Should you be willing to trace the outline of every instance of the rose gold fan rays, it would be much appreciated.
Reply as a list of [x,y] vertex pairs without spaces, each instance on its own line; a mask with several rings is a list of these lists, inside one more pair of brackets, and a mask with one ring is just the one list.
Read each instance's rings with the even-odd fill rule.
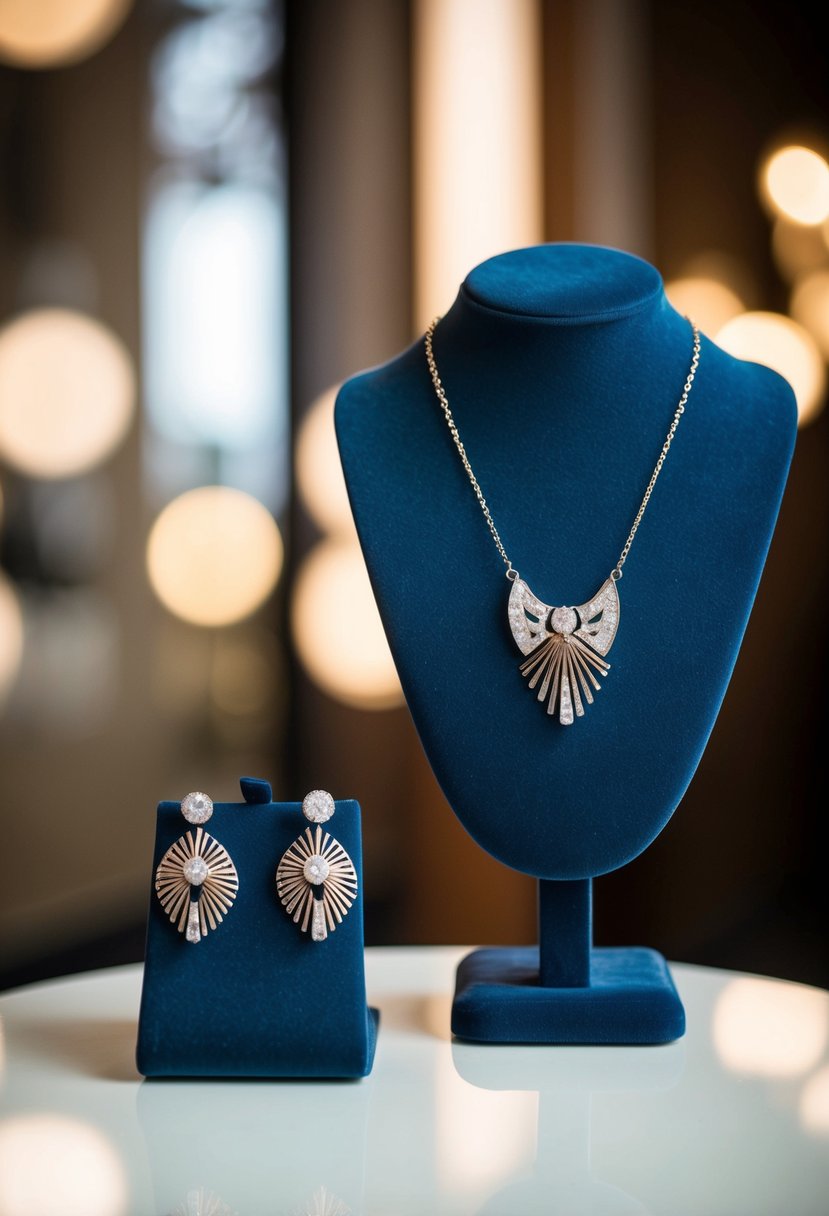
[[573,635],[561,635],[553,633],[520,667],[521,674],[529,678],[530,689],[538,688],[537,699],[542,702],[547,701],[547,714],[554,715],[558,706],[560,723],[570,725],[576,716],[584,716],[584,700],[589,704],[593,704],[593,690],[598,691],[601,686],[595,675],[605,675],[611,668]]
[[308,827],[288,848],[280,861],[276,874],[277,893],[286,911],[304,933],[310,930],[312,941],[321,942],[342,923],[357,895],[358,885],[355,867],[343,847],[317,824],[314,828]]
[[593,704],[594,692],[600,689],[599,677],[604,677],[611,668],[604,658],[615,640],[619,619],[619,599],[615,580],[607,579],[593,599],[577,607],[552,607],[537,599],[523,581],[517,577],[513,582],[508,609],[511,632],[521,652],[527,656],[519,671],[527,678],[539,701],[546,704],[548,716],[557,713],[561,724],[568,725],[585,713],[585,704]]
[[[165,853],[156,869],[155,888],[162,907],[172,923],[188,942],[196,944],[211,930],[215,931],[233,905],[239,886],[237,870],[224,847],[200,826],[194,831],[185,832]],[[192,822],[203,822],[213,814],[213,804],[205,794],[188,795],[182,803],[182,814]],[[189,800],[202,799],[197,813],[192,810]]]

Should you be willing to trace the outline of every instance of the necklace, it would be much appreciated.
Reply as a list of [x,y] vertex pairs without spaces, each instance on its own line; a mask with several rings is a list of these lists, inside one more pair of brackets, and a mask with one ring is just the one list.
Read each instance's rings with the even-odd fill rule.
[[440,317],[434,319],[425,334],[425,353],[432,382],[456,448],[511,584],[507,614],[512,635],[524,658],[519,669],[551,716],[558,712],[560,724],[569,725],[584,714],[584,703],[593,704],[593,693],[601,688],[598,677],[604,677],[611,668],[605,658],[615,640],[620,614],[618,586],[624,566],[691,393],[700,359],[700,339],[698,327],[690,321],[693,338],[691,362],[680,399],[643,497],[615,566],[592,600],[576,606],[551,606],[538,599],[513,565],[507,553],[465,449],[439,374],[433,351],[433,336]]

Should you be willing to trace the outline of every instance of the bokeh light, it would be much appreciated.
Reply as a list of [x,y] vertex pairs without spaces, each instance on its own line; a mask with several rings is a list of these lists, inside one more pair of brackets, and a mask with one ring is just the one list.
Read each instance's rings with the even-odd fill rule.
[[794,1077],[806,1073],[819,1062],[829,1042],[829,994],[793,984],[753,977],[742,977],[728,982],[718,997],[713,1014],[712,1035],[717,1055],[725,1066],[736,1072],[769,1077]]
[[797,281],[792,294],[790,308],[793,318],[809,332],[818,344],[825,358],[829,359],[829,269],[823,269],[804,276]]
[[35,1113],[9,1118],[0,1124],[0,1215],[5,1216],[52,1216],[59,1211],[62,1216],[121,1216],[127,1208],[127,1186],[123,1165],[111,1143],[97,1128],[80,1120],[52,1113]]
[[544,208],[542,131],[542,35],[540,6],[507,0],[420,0],[412,6],[412,43],[414,318],[418,331],[449,307],[469,269],[492,255],[543,241]]
[[298,487],[303,503],[312,519],[323,532],[336,533],[351,533],[354,526],[338,449],[334,425],[334,406],[338,389],[332,388],[316,399],[305,415],[300,426],[296,446],[296,472]]
[[0,456],[24,474],[42,478],[61,478],[83,473],[105,459],[124,438],[132,416],[135,395],[134,376],[130,356],[121,342],[104,326],[88,317],[62,308],[27,312],[0,331]]
[[799,1103],[799,1114],[801,1125],[806,1131],[829,1138],[829,1065],[824,1065],[806,1081],[801,1092]]
[[292,631],[299,656],[309,675],[327,694],[349,706],[371,710],[389,709],[402,703],[402,692],[361,553],[356,541],[332,538],[321,542],[307,556],[297,575],[292,606]]
[[785,377],[794,391],[797,402],[799,426],[813,420],[823,407],[826,387],[826,372],[820,351],[814,339],[802,326],[787,316],[769,312],[746,312],[729,321],[714,335],[717,344],[737,358],[762,364],[771,368]]
[[695,321],[702,331],[710,336],[716,333],[728,320],[744,311],[745,303],[731,287],[715,278],[699,276],[686,276],[666,282],[665,289],[669,301],[677,311]]
[[159,599],[173,614],[190,623],[203,626],[224,626],[243,619],[259,608],[273,590],[281,572],[284,546],[274,518],[258,500],[236,489],[208,485],[182,494],[165,507],[152,527],[147,546],[147,565],[150,582]]
[[132,0],[3,0],[0,4],[0,59],[15,65],[28,68],[42,68],[78,62],[100,49],[113,35],[123,22],[132,4]]
[[[538,1135],[539,1095],[532,1091],[499,1091],[476,1087],[462,1078],[454,1065],[451,1055],[447,1050],[436,1070],[436,1099],[434,1108],[436,1155],[436,1167],[442,1191],[457,1197],[459,1210],[487,1210],[486,1200],[517,1175],[528,1174],[532,1169]],[[500,1210],[527,1211],[514,1199],[512,1204],[504,1203]],[[561,1211],[573,1210],[569,1201],[555,1206]]]
[[18,597],[9,581],[0,573],[0,701],[7,694],[13,684],[20,666],[23,652],[24,638],[23,617]]
[[801,145],[788,145],[773,152],[763,163],[760,176],[761,192],[768,206],[776,213],[802,225],[819,225],[829,217],[829,164],[817,151]]

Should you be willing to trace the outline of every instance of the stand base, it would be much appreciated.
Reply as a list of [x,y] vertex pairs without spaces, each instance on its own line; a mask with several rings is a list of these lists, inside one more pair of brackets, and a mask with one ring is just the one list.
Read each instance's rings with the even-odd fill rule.
[[452,1032],[459,1038],[485,1043],[616,1045],[668,1043],[684,1035],[685,1013],[664,958],[654,950],[639,947],[591,949],[590,987],[550,988],[539,986],[539,947],[482,948],[465,957],[458,968],[452,1014]]

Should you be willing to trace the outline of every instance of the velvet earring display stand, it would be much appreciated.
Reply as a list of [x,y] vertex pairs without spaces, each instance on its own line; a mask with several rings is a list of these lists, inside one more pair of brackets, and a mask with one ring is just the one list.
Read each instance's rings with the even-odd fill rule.
[[335,815],[325,827],[342,845],[354,863],[359,883],[357,898],[343,921],[324,942],[316,943],[293,922],[279,901],[275,884],[276,867],[286,848],[309,826],[298,803],[273,803],[268,782],[242,778],[243,803],[217,803],[205,829],[225,847],[238,871],[240,891],[224,922],[195,944],[188,943],[164,913],[154,889],[155,871],[164,853],[191,825],[184,820],[177,802],[159,803],[137,1052],[138,1070],[147,1077],[271,1077],[358,1078],[370,1073],[375,1051],[378,1013],[367,1007],[364,970],[360,807],[354,800],[337,801]]
[[[620,582],[621,618],[602,688],[583,717],[567,728],[548,718],[517,670],[521,658],[506,623],[509,584],[436,399],[420,339],[396,359],[349,381],[338,394],[337,435],[355,521],[387,635],[420,740],[450,804],[473,838],[500,861],[540,879],[540,949],[490,949],[472,955],[460,966],[452,1022],[455,1034],[479,1041],[557,1043],[659,1043],[681,1035],[685,1016],[662,957],[646,949],[593,949],[591,939],[591,880],[636,858],[665,826],[695,772],[727,688],[760,578],[784,488],[796,431],[796,408],[789,384],[769,369],[735,360],[703,337],[700,365],[691,397]],[[551,604],[583,604],[599,589],[615,564],[655,463],[688,373],[692,347],[691,326],[668,305],[658,271],[639,258],[614,250],[582,245],[548,245],[501,255],[472,270],[434,336],[434,355],[464,443],[511,560],[537,596]]]

